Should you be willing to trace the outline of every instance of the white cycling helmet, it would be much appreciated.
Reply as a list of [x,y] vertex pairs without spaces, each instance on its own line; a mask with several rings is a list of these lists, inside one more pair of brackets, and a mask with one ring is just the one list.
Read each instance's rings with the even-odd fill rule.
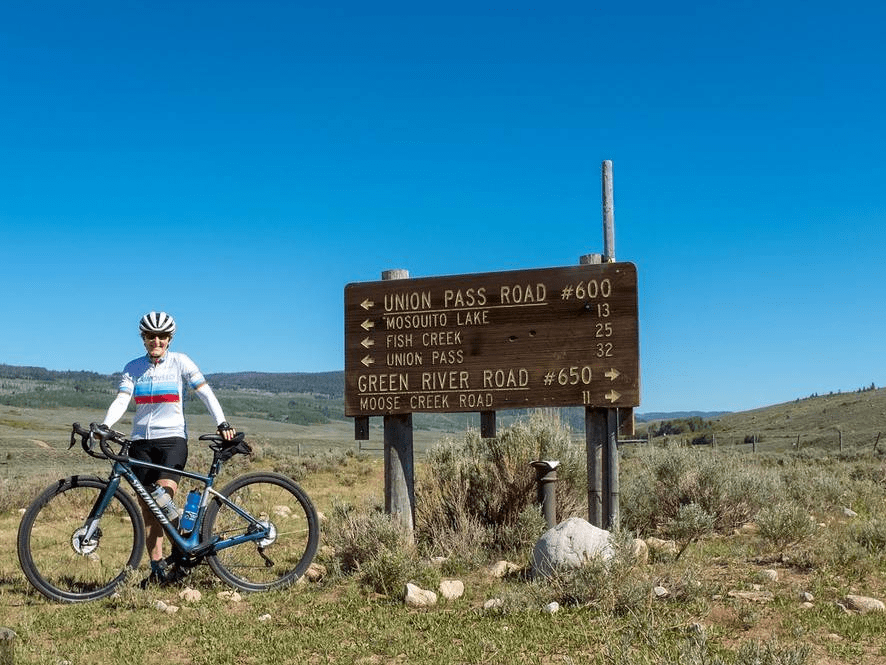
[[174,334],[176,327],[174,319],[165,312],[158,312],[152,311],[142,317],[139,324],[140,333],[167,333],[170,335]]

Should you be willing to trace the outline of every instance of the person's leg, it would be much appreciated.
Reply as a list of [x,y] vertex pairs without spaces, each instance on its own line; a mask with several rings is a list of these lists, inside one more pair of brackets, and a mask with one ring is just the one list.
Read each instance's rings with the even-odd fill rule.
[[[187,443],[184,438],[176,438],[141,441],[130,450],[130,457],[170,467],[179,470],[183,470],[187,460]],[[163,584],[171,581],[170,572],[166,570],[164,551],[165,533],[163,527],[146,505],[140,501],[146,532],[145,543],[151,569],[150,576],[143,581],[143,586],[153,583]],[[164,488],[173,499],[178,487],[179,475],[173,472],[161,472],[145,467],[136,467],[135,471],[144,486],[148,488],[155,484]]]
[[[151,561],[154,562],[164,559],[164,531],[161,524],[143,503],[142,508],[146,530],[146,548]],[[164,487],[169,494],[171,498],[174,498],[178,483],[168,478],[161,478],[156,481],[156,484]]]

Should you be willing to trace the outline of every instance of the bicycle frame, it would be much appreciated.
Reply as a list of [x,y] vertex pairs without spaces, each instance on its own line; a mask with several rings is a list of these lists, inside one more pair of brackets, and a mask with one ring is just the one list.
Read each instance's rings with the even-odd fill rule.
[[[213,551],[218,551],[247,542],[261,540],[269,536],[268,526],[264,524],[219,493],[214,487],[215,478],[220,468],[220,463],[214,459],[209,475],[169,467],[127,457],[127,463],[115,459],[108,481],[107,488],[101,493],[87,518],[82,542],[89,542],[98,525],[100,519],[120,484],[121,478],[125,479],[159,522],[170,539],[181,552],[199,558]],[[133,465],[163,471],[171,471],[177,474],[200,482],[204,486],[194,528],[187,537],[182,536],[176,527],[171,523],[157,503],[132,470]],[[216,538],[209,542],[203,542],[200,537],[206,508],[212,496],[236,513],[250,524],[249,533],[225,539]]]

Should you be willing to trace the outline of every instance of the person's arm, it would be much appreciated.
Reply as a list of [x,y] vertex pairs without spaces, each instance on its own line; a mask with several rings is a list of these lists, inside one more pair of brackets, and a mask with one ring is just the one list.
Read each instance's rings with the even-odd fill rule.
[[204,383],[194,390],[204,404],[209,412],[215,420],[217,425],[222,424],[226,419],[221,406],[208,383]]
[[227,422],[221,406],[209,385],[205,382],[194,390],[216,421],[218,427],[218,431],[226,440],[230,440],[236,432]]
[[190,386],[194,390],[216,422],[218,427],[218,432],[227,440],[232,439],[236,431],[227,423],[221,406],[204,376],[193,361],[184,354],[179,354],[183,368],[183,376]]
[[122,417],[128,407],[132,394],[121,390],[109,407],[107,412],[101,424],[110,428]]

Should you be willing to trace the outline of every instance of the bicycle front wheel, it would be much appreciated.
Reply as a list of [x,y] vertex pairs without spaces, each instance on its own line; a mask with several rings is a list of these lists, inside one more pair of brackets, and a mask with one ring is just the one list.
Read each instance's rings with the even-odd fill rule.
[[267,529],[267,535],[259,540],[253,540],[219,550],[207,557],[208,564],[217,576],[235,588],[246,591],[263,591],[288,585],[303,575],[315,556],[319,542],[319,522],[315,508],[306,493],[291,479],[275,473],[254,473],[237,478],[220,491],[221,495],[239,509],[251,516],[260,526],[242,516],[229,505],[216,498],[207,506],[202,535],[204,541],[215,539],[223,540]]
[[18,531],[17,548],[20,565],[27,578],[37,590],[51,600],[62,602],[78,602],[95,600],[111,595],[116,587],[138,565],[145,543],[144,526],[140,512],[134,500],[120,488],[116,489],[91,536],[87,537],[87,519],[100,496],[107,487],[107,481],[93,476],[73,476],[49,486],[31,505],[24,514]]

